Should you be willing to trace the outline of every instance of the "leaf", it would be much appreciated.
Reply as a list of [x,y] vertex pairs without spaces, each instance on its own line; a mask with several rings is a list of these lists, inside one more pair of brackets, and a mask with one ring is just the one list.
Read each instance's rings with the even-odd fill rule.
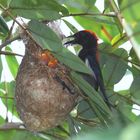
[[[68,124],[69,123],[65,122],[60,125],[52,129],[47,130],[47,131],[46,135],[47,133],[49,137],[49,135],[52,136],[53,139],[53,135],[58,137],[62,139],[67,139],[69,135],[69,131],[64,128],[67,127],[68,129]],[[55,131],[55,135],[54,133]]]
[[[74,3],[68,2],[66,4],[69,10],[72,14],[80,13],[84,13],[86,15],[73,16],[75,19],[83,28],[94,31],[98,36],[106,42],[110,43],[110,39],[108,39],[108,37],[105,33],[103,29],[104,28],[106,32],[107,32],[110,37],[111,38],[116,35],[120,33],[120,28],[119,30],[115,20],[116,17],[102,16],[102,14],[94,4],[94,0],[93,3],[89,5],[85,3],[85,0],[84,1],[78,0],[79,1],[75,0],[72,2]],[[88,15],[88,13],[92,14],[94,15]]]
[[0,2],[4,7],[8,7],[7,6],[10,0],[0,0]]
[[108,58],[103,58],[102,56],[102,59],[106,59],[106,62],[104,68],[102,70],[104,78],[105,85],[108,86],[112,86],[120,81],[126,72],[126,71],[128,67],[127,62],[123,61],[124,58],[125,60],[128,56],[127,51],[121,48],[119,49],[118,49],[112,53],[108,53],[111,55],[109,56],[110,55],[105,55],[103,56]]
[[14,115],[18,116],[16,111],[14,109],[15,103],[14,102],[15,88],[15,81],[10,81],[12,82],[4,82],[0,83],[0,95],[4,98],[1,99],[4,105],[7,107],[8,111],[9,111]]
[[4,34],[4,35],[8,35],[7,34],[9,31],[9,29],[5,21],[1,15],[0,17],[0,32]]
[[[39,135],[34,135],[34,134],[27,131],[23,131],[11,130],[7,130],[5,134],[5,131],[0,131],[0,139],[3,140],[7,138],[9,140],[14,140],[12,139],[17,140],[21,139],[19,140],[26,140],[24,139],[29,140],[43,140],[45,139],[38,136]],[[45,137],[46,139],[50,139],[46,136]]]
[[139,18],[140,20],[140,16],[138,12],[139,12],[140,2],[139,0],[133,0],[135,1],[127,0],[128,1],[124,0],[121,5],[122,14],[123,14],[125,19],[128,23],[133,32],[134,33],[132,33],[137,42],[140,44],[140,34],[139,36],[140,28],[139,30],[140,23]]
[[77,110],[78,118],[79,116],[87,119],[92,119],[96,117],[95,113],[93,111],[89,105],[85,100],[84,100],[80,101],[80,103],[78,105]]
[[134,1],[128,0],[123,0],[120,7],[121,15],[123,16],[125,23],[123,24],[125,31],[126,32],[128,37],[129,37],[129,41],[130,40],[132,45],[133,45],[134,50],[136,51],[137,55],[139,58],[140,60],[140,51],[139,47],[140,43],[140,27],[139,29],[140,23],[140,16],[139,12],[140,2],[139,0],[132,0]]
[[63,19],[63,20],[65,23],[70,29],[73,33],[74,33],[78,32],[78,28],[77,30],[76,27],[71,24],[71,23],[66,20]]
[[93,87],[92,89],[92,86],[87,83],[89,82],[87,82],[83,79],[81,75],[75,72],[71,72],[71,77],[72,79],[79,87],[92,101],[93,103],[99,107],[102,111],[106,113],[106,115],[110,113],[110,110],[109,109],[103,100],[101,96],[100,96],[98,92],[97,93]]
[[121,130],[122,130],[121,128],[113,127],[112,127],[108,129],[92,129],[92,128],[87,131],[83,132],[85,133],[80,134],[77,136],[72,138],[72,140],[127,140],[125,139],[119,139],[120,133],[121,135]]
[[85,95],[89,97],[89,100],[88,101],[91,107],[95,112],[95,113],[100,121],[102,125],[108,125],[104,122],[108,122],[111,116],[110,117],[110,113],[111,113],[109,109],[99,94],[99,93],[96,92],[92,86],[88,84],[89,83],[85,81],[81,76],[81,75],[75,72],[71,72],[71,77],[72,79],[76,84],[85,94]]
[[42,1],[38,0],[12,0],[9,6],[12,12],[16,13],[18,15],[28,19],[32,19],[45,20],[55,20],[61,18],[63,16],[68,15],[68,10],[63,6],[58,3],[54,0],[40,0]]
[[[47,26],[37,21],[33,20],[29,22],[29,24],[28,28],[31,33],[31,34],[33,38],[43,49],[47,49],[51,51],[56,58],[61,62],[72,69],[73,70],[84,73],[91,74],[91,72],[80,59],[80,58],[71,53],[70,51],[62,46],[62,43],[59,37]],[[38,30],[39,29],[41,30]]]
[[84,12],[85,13],[90,12],[92,12],[90,11],[95,12],[96,9],[97,11],[96,5],[95,7],[95,2],[97,1],[94,0],[72,0],[72,2],[70,1],[65,1],[64,3],[68,8],[71,13],[75,13],[73,12],[78,13]]
[[[5,55],[7,63],[9,67],[9,69],[11,73],[14,78],[16,77],[19,65],[17,60],[15,56],[13,56],[7,55],[6,57]],[[7,52],[8,51],[10,51],[12,50],[8,47],[6,47]]]
[[4,123],[5,122],[4,117],[3,119],[1,115],[0,118],[0,125]]
[[76,135],[78,131],[76,130],[80,130],[77,128],[79,128],[79,124],[78,123],[75,119],[74,120],[70,114],[67,119],[67,121],[69,128],[69,132],[71,137]]
[[128,38],[127,38],[125,33],[123,34],[119,34],[114,37],[111,41],[112,47],[113,45],[113,50],[117,48],[128,40]]
[[139,87],[140,83],[140,76],[136,77],[135,77],[133,82],[132,83],[131,87],[130,88],[130,92],[133,98],[139,102],[140,104],[140,85]]

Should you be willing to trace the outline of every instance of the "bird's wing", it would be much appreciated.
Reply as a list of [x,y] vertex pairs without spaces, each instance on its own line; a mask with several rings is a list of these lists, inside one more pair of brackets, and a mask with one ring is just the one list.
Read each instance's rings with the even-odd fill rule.
[[92,70],[95,76],[97,81],[97,85],[99,86],[101,92],[105,102],[106,102],[109,107],[110,105],[108,98],[106,94],[105,88],[103,80],[103,78],[99,64],[95,56],[91,55],[87,55],[89,56],[86,56],[87,60],[88,60],[89,66]]

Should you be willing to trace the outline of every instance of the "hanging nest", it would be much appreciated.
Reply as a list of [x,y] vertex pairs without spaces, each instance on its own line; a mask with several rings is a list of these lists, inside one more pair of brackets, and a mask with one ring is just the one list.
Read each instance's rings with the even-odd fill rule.
[[48,50],[44,50],[23,31],[21,33],[21,37],[25,44],[26,49],[25,54],[21,63],[19,67],[18,73],[16,79],[16,87],[15,94],[16,104],[17,110],[21,119],[24,123],[26,128],[31,131],[41,131],[52,128],[58,125],[65,120],[71,111],[75,106],[79,94],[79,90],[74,85],[69,76],[70,70],[53,57],[53,55]]

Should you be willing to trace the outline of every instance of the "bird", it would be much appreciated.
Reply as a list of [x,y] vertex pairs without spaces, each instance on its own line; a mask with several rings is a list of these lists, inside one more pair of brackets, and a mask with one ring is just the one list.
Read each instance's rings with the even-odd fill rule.
[[69,114],[75,106],[78,98],[79,91],[69,79],[69,69],[59,62],[52,54],[49,50],[44,49],[39,45],[24,31],[20,31],[20,35],[25,45],[25,54],[19,67],[18,72],[16,77],[15,96],[16,106],[19,116],[23,122],[26,129],[32,132],[38,132],[46,130],[53,128],[57,126],[67,118]]
[[66,46],[73,45],[79,44],[78,45],[82,46],[81,50],[79,51],[78,55],[82,61],[86,63],[91,70],[92,70],[93,76],[86,75],[82,75],[85,77],[83,77],[90,85],[94,87],[95,90],[99,90],[97,89],[99,88],[102,94],[102,96],[105,102],[108,106],[110,109],[111,107],[111,105],[108,98],[106,94],[105,87],[103,79],[103,77],[99,63],[98,43],[98,38],[96,34],[92,31],[88,30],[83,30],[78,32],[73,35],[66,37],[69,38],[69,41],[67,41],[63,44]]

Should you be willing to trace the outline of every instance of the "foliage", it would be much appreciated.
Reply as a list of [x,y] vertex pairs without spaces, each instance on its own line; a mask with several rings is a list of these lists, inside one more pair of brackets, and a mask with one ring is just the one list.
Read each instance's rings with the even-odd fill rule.
[[[5,63],[8,67],[9,71],[13,78],[10,82],[5,79],[0,81],[0,99],[7,111],[2,114],[6,117],[0,116],[0,140],[6,139],[35,139],[39,140],[43,139],[56,140],[70,139],[72,137],[73,140],[91,139],[100,140],[106,139],[113,140],[127,140],[131,139],[135,140],[139,140],[140,123],[139,116],[136,116],[132,111],[134,104],[140,106],[140,89],[139,85],[140,81],[140,48],[139,50],[140,42],[140,27],[139,29],[140,21],[140,16],[139,12],[140,2],[139,0],[117,0],[117,4],[114,0],[108,0],[100,1],[104,6],[103,12],[100,12],[100,7],[95,5],[97,0],[41,0],[0,0],[0,37],[1,41],[0,50],[0,77],[4,73]],[[19,118],[15,109],[14,94],[15,80],[19,65],[17,58],[17,56],[21,56],[15,52],[11,43],[19,38],[19,32],[14,30],[15,24],[25,29],[23,24],[28,18],[29,22],[26,32],[27,31],[36,42],[45,49],[50,50],[55,57],[62,63],[66,65],[71,71],[71,78],[80,89],[85,92],[82,99],[81,99],[75,109],[70,115],[68,119],[59,126],[53,129],[43,132],[35,134],[19,127],[15,127],[16,124],[11,126],[9,118],[9,113],[11,113],[13,117]],[[71,16],[74,18],[76,22],[80,24],[84,29],[88,29],[94,31],[103,42],[99,45],[100,61],[100,65],[102,69],[106,89],[110,102],[116,107],[111,111],[109,110],[98,92],[93,89],[88,83],[81,78],[81,73],[91,74],[91,72],[79,58],[63,47],[62,42],[57,32],[53,31],[54,30],[45,24],[60,20],[65,23],[65,24],[72,34],[78,31],[77,27],[67,18]],[[119,83],[127,73],[134,77],[130,87],[127,89],[119,89],[115,92],[114,88],[115,84]],[[127,50],[126,42],[131,43],[131,49]],[[13,26],[8,26],[9,21]],[[23,19],[19,21],[19,17]],[[18,22],[22,20],[22,24]],[[74,136],[78,134],[78,138]],[[121,45],[125,46],[122,49]],[[76,52],[80,50],[75,49]],[[7,72],[5,76],[8,76]]]

